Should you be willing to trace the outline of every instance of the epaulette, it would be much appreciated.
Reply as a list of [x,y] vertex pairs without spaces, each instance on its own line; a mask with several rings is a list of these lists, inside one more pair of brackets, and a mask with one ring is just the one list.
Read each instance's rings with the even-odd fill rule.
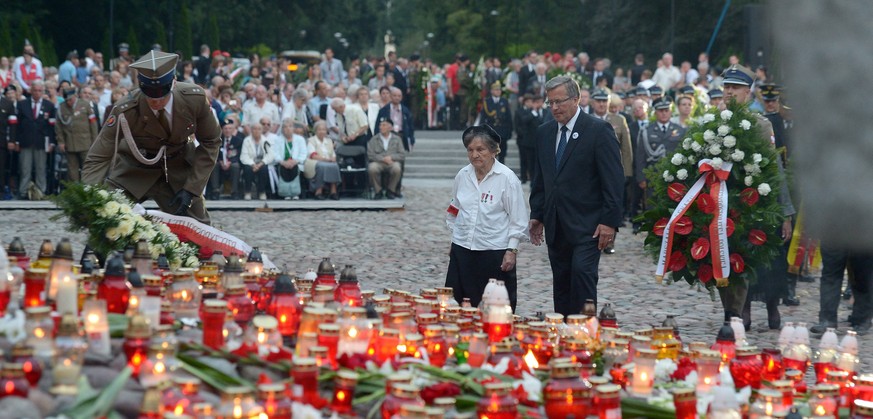
[[128,111],[137,107],[137,99],[135,94],[131,93],[126,97],[122,99],[117,103],[115,105],[112,110],[112,114],[117,114],[122,113]]
[[201,95],[201,96],[205,95],[204,89],[198,85],[194,84],[188,83],[177,82],[177,90],[181,93],[185,95]]

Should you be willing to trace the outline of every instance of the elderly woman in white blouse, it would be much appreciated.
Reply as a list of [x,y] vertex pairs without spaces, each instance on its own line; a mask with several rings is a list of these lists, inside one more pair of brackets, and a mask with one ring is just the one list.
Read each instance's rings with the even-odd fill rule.
[[446,275],[446,286],[454,288],[455,299],[459,302],[468,297],[473,305],[477,307],[490,277],[505,281],[513,311],[516,306],[516,260],[519,243],[528,241],[528,228],[529,214],[521,184],[515,173],[496,159],[499,152],[500,137],[492,127],[485,125],[472,127],[464,131],[462,138],[470,163],[459,171],[454,180],[451,202],[447,210],[446,220],[448,228],[452,231],[452,241],[448,271]]
[[310,180],[310,189],[315,193],[315,199],[323,200],[327,198],[327,194],[324,193],[324,187],[327,185],[330,191],[329,197],[334,200],[338,200],[337,185],[340,180],[340,174],[339,167],[336,161],[336,155],[333,141],[328,135],[327,123],[324,121],[319,121],[314,125],[315,135],[309,138],[307,143],[308,153],[308,161],[305,166],[310,167],[314,167],[314,171],[305,170],[305,174]]
[[243,173],[243,182],[245,194],[245,200],[250,200],[252,196],[252,183],[254,185],[260,200],[267,200],[266,192],[269,187],[269,171],[268,166],[274,162],[275,158],[273,151],[272,141],[268,139],[263,133],[263,126],[257,122],[253,122],[249,127],[250,135],[244,139],[241,150],[240,157],[240,161]]

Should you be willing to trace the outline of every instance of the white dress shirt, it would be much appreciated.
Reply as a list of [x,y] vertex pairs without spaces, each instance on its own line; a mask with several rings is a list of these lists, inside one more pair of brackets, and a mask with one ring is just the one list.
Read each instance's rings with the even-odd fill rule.
[[575,124],[582,110],[580,107],[577,107],[577,111],[571,119],[570,119],[566,125],[562,125],[559,122],[557,132],[555,143],[555,152],[557,153],[558,146],[560,143],[561,131],[561,127],[565,126],[568,128],[567,134],[567,145],[574,139],[572,137]]
[[447,212],[446,220],[448,228],[453,232],[452,242],[469,250],[498,250],[515,249],[521,241],[528,241],[529,211],[525,204],[525,196],[520,182],[512,170],[495,160],[491,171],[479,182],[472,164],[466,166],[459,171],[454,180],[452,200]]

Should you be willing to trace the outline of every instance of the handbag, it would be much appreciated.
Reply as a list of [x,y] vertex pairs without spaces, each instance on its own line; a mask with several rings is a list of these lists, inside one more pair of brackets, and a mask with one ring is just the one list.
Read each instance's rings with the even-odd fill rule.
[[304,175],[307,179],[311,179],[315,177],[316,171],[316,166],[318,161],[314,159],[307,159],[304,163]]

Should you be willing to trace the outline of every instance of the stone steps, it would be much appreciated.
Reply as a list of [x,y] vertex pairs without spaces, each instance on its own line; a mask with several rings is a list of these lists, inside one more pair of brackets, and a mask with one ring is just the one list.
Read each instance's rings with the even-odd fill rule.
[[[404,177],[419,179],[452,179],[461,168],[469,164],[466,151],[460,139],[462,133],[458,131],[418,131],[416,135],[416,143],[413,153],[407,156]],[[510,140],[508,146],[509,148],[505,164],[517,172],[520,166],[518,152],[514,140]]]

